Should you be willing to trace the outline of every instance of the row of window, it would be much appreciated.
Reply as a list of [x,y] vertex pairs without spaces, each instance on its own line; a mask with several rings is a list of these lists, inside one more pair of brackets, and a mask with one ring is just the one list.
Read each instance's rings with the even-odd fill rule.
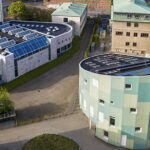
[[[137,19],[141,18],[142,16],[143,18],[143,16],[136,14],[137,15],[128,14],[127,17],[129,19],[133,17],[135,17]],[[150,16],[148,15],[146,15],[145,17],[144,15],[145,19],[150,19]]]
[[[140,25],[137,23],[138,22],[134,23],[134,27],[138,27]],[[130,27],[131,26],[131,22],[127,22],[127,27]]]
[[[130,42],[125,42],[125,46],[130,46]],[[135,42],[133,42],[133,46],[136,47],[137,45],[137,43]]]
[[[141,33],[141,37],[145,37],[148,38],[149,36],[149,34],[147,33]],[[116,30],[116,35],[121,36],[123,35],[123,32],[117,31]],[[133,33],[134,38],[135,37],[138,37],[138,33]],[[131,35],[130,32],[126,32],[126,36],[130,36]]]
[[[71,38],[69,37],[68,39],[62,40],[62,43],[63,43],[65,42],[63,41],[68,41],[69,40],[70,42]],[[58,43],[58,45],[61,44],[60,40]]]
[[[140,55],[145,55],[146,53],[146,51],[138,51],[140,50],[136,51],[138,50],[128,49],[126,49],[122,52],[127,53],[132,53],[137,55],[142,54]],[[116,49],[116,52],[121,52],[121,50],[120,49]]]

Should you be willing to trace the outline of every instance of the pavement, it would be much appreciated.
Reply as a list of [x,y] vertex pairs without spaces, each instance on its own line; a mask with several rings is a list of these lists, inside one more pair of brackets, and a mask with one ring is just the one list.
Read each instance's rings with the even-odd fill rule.
[[44,121],[37,123],[32,124],[9,129],[0,131],[0,150],[21,150],[22,146],[30,139],[36,136],[46,133],[63,135],[72,139],[77,142],[80,146],[82,150],[119,150],[120,148],[115,147],[111,145],[107,144],[94,136],[95,133],[94,130],[95,129],[89,130],[87,118],[83,115],[83,113],[79,111],[80,112],[71,115]]
[[21,122],[32,120],[43,117],[57,115],[57,114],[66,113],[64,114],[71,112],[72,107],[78,97],[78,76],[79,78],[78,71],[79,67],[78,69],[79,62],[83,59],[84,53],[88,45],[92,31],[92,29],[93,25],[89,24],[86,31],[80,44],[80,50],[71,58],[65,62],[59,65],[45,73],[34,79],[20,86],[12,91],[11,92],[11,98],[15,104],[15,108],[17,112],[17,119],[20,123]]

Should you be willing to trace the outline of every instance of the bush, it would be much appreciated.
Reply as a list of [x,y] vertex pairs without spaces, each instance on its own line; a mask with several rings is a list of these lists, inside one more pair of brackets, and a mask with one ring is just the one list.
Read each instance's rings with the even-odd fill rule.
[[51,22],[51,15],[54,10],[55,9],[48,8],[50,9],[42,9],[30,6],[26,7],[28,8],[30,16],[29,20],[32,21],[38,21]]
[[23,146],[22,150],[79,150],[79,147],[77,143],[72,140],[67,138],[63,136],[52,134],[45,134],[38,136],[32,139]]
[[10,99],[10,98],[9,94],[5,88],[0,87],[0,114],[4,114],[9,112],[10,111],[14,109],[13,104],[13,103]]

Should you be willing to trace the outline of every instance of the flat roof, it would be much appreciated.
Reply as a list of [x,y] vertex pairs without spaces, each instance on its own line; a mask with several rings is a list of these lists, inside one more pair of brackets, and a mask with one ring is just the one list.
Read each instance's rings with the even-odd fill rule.
[[52,13],[52,16],[66,16],[70,17],[68,16],[73,17],[81,17],[84,12],[85,8],[86,10],[87,4],[79,3],[75,3],[69,2],[71,3],[64,3],[59,7]]
[[43,33],[48,35],[46,36],[57,36],[69,31],[71,28],[70,29],[69,25],[67,25],[59,23],[45,22],[29,21],[19,21],[13,20],[8,22],[12,25],[14,25],[26,28],[37,31]]
[[86,70],[94,73],[106,75],[123,76],[139,76],[150,75],[150,58],[141,57],[125,55],[112,53],[107,53],[109,54],[104,54],[91,57],[84,60],[80,63],[81,67]]
[[42,34],[42,33],[27,29],[27,28],[15,25],[16,24],[11,24],[8,22],[1,25],[0,26],[0,54],[4,55],[6,56],[8,55],[5,55],[5,52],[10,52],[14,54],[14,59],[18,59],[30,53],[32,53],[35,51],[36,51],[41,48],[47,47],[51,44],[48,41],[48,40],[47,36]]
[[113,3],[113,12],[118,13],[129,13],[144,14],[150,14],[150,5],[149,7],[145,0],[114,0]]

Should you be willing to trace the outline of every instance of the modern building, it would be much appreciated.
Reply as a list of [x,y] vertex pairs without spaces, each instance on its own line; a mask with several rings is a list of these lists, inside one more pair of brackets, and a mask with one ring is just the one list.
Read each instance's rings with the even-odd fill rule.
[[91,57],[84,60],[79,64],[79,87],[80,107],[85,115],[89,118],[90,122],[94,123],[96,126],[96,136],[102,140],[113,145],[130,149],[143,149],[150,148],[150,84],[150,59],[143,57],[138,57],[112,53],[108,53],[110,54],[105,54]]
[[69,23],[73,26],[74,32],[74,34],[80,36],[81,33],[84,27],[87,20],[87,4],[75,3],[63,3],[62,5],[55,10],[52,14],[52,22],[65,23]]
[[111,7],[111,0],[43,0],[44,7],[45,6],[47,6],[49,8],[57,8],[62,4],[68,2],[80,3],[84,3],[88,5],[88,9],[91,10],[95,10],[95,12],[99,11],[105,13],[110,13]]
[[3,22],[3,7],[2,0],[0,0],[0,22]]
[[145,1],[146,0],[114,0],[111,12],[112,35],[112,50],[113,52],[130,54],[135,55],[150,57],[150,12],[150,8]]
[[34,69],[42,65],[55,59],[66,51],[71,48],[72,44],[72,33],[73,31],[71,26],[67,24],[59,23],[34,22],[28,21],[10,21],[3,23],[0,27],[0,84],[5,83],[3,82],[8,82]]

